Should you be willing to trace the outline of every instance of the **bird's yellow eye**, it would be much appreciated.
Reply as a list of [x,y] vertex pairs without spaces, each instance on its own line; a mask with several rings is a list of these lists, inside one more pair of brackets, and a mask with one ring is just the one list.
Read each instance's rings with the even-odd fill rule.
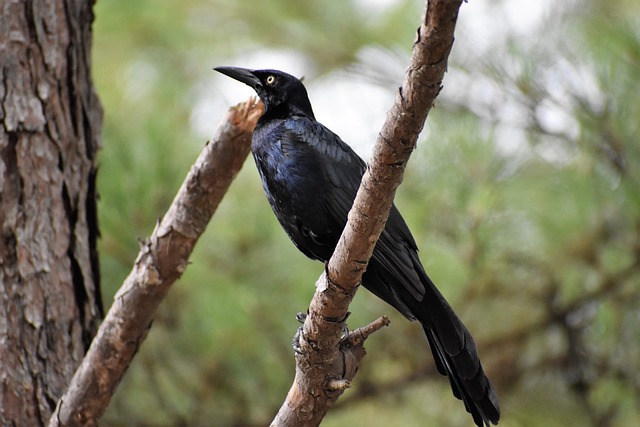
[[272,85],[274,84],[276,79],[275,76],[271,75],[270,75],[266,78],[266,82],[268,85]]

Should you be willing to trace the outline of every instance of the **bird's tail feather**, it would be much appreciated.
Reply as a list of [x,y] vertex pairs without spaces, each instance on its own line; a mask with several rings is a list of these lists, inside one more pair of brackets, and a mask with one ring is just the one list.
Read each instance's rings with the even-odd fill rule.
[[[392,263],[381,261],[382,256],[376,256],[375,251],[363,278],[363,284],[376,295],[396,308],[409,319],[420,321],[426,334],[438,371],[449,378],[453,394],[464,402],[466,408],[478,426],[497,424],[500,417],[500,411],[497,396],[484,372],[478,356],[475,343],[470,333],[424,271],[416,252],[409,251],[410,263],[413,268],[407,270],[397,269]],[[422,286],[415,286],[410,289],[406,284],[406,280],[419,280]],[[415,298],[418,290],[421,298]],[[416,274],[411,278],[411,272]]]
[[477,426],[497,424],[500,417],[500,410],[497,396],[483,370],[472,336],[425,273],[421,272],[420,276],[427,292],[422,302],[424,310],[418,310],[416,316],[421,322],[434,357],[438,372],[448,377],[455,396],[463,401],[467,410],[472,416]]

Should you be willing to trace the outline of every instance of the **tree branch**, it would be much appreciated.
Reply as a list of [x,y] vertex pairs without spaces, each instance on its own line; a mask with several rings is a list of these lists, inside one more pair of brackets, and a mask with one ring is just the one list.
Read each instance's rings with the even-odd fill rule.
[[158,223],[150,238],[141,244],[141,249],[131,272],[116,295],[113,304],[100,327],[87,353],[76,371],[66,392],[59,400],[55,411],[49,421],[49,427],[68,426],[90,426],[95,425],[109,403],[116,388],[151,326],[155,312],[172,285],[185,270],[189,256],[225,193],[248,155],[253,131],[257,120],[262,113],[262,104],[251,100],[229,110],[211,141],[207,144],[190,171],[163,219]]
[[272,425],[303,426],[316,426],[350,383],[364,354],[362,342],[354,346],[341,340],[350,304],[387,219],[397,188],[402,180],[405,166],[414,148],[429,111],[441,89],[448,58],[454,39],[454,31],[458,13],[462,0],[428,0],[413,48],[411,61],[402,86],[378,136],[370,164],[363,178],[345,228],[333,255],[316,284],[317,289],[309,308],[309,313],[302,328],[299,343],[300,352],[296,357],[296,372],[293,384]]

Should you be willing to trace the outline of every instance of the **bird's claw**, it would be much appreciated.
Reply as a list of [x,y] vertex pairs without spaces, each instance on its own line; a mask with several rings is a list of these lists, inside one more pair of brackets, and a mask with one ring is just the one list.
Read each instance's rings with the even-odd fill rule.
[[[292,346],[295,354],[298,355],[303,355],[304,353],[301,348],[300,341],[302,333],[303,326],[300,326],[294,335],[292,342]],[[303,312],[298,312],[296,315],[296,320],[300,323],[304,323],[307,317],[307,313]]]
[[296,320],[300,323],[304,323],[306,319],[308,314],[304,312],[298,312],[296,315]]
[[302,355],[306,353],[301,349],[300,341],[302,334],[303,326],[301,326],[296,330],[296,334],[295,332],[292,342],[292,345],[295,355]]
[[[303,326],[300,326],[297,330],[293,338],[292,343],[293,348],[295,353],[299,355],[304,354],[300,347],[300,340],[302,332]],[[343,327],[339,342],[340,344],[349,340],[349,336],[350,332],[345,322]],[[301,312],[296,313],[296,320],[300,323],[304,323],[309,313]]]
[[339,343],[341,344],[349,340],[349,334],[350,332],[347,325],[346,326],[346,322],[343,327],[342,334],[341,334]]

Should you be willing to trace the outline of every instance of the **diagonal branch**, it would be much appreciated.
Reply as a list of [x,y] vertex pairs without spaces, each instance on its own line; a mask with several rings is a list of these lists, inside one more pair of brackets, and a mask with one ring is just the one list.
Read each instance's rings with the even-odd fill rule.
[[86,355],[75,373],[67,390],[59,400],[56,409],[49,421],[49,427],[68,426],[93,426],[105,410],[116,388],[142,342],[146,337],[157,308],[168,292],[171,286],[185,270],[190,254],[232,181],[249,153],[252,134],[257,120],[262,113],[262,104],[251,100],[231,109],[224,118],[212,140],[207,144],[190,171],[165,216],[157,225],[150,238],[141,244],[141,249],[131,272],[118,292]]
[[302,426],[317,426],[329,409],[342,393],[355,374],[358,362],[364,355],[363,345],[342,345],[341,338],[348,312],[348,307],[352,300],[387,219],[397,188],[402,180],[405,167],[429,112],[441,88],[449,54],[453,45],[455,24],[462,0],[428,0],[413,49],[411,61],[402,86],[378,136],[370,165],[364,175],[345,228],[333,255],[316,284],[317,288],[299,338],[300,351],[296,358],[296,372],[294,382],[284,403],[273,421],[273,425]]

